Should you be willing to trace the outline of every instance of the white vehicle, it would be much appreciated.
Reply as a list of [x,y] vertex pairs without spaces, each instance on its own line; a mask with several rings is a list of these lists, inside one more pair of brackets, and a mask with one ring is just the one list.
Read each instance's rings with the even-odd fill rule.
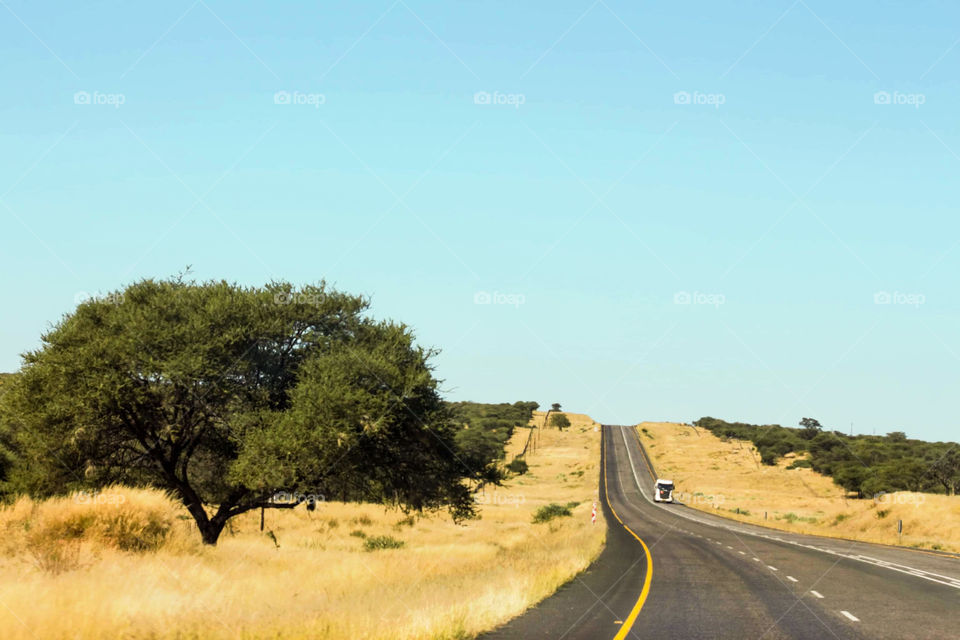
[[654,498],[655,502],[666,502],[671,503],[674,501],[673,497],[674,485],[673,481],[664,479],[657,479],[655,484],[654,493]]

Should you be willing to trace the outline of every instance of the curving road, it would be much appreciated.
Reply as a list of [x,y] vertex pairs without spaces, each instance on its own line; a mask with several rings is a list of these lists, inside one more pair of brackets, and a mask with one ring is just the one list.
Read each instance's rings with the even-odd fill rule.
[[841,639],[856,638],[945,640],[960,637],[960,557],[788,533],[738,523],[681,506],[652,503],[653,470],[633,427],[604,426],[600,493],[609,528],[606,547],[595,563],[554,595],[506,625],[481,637],[491,639],[547,638],[567,640],[625,638],[662,639]]

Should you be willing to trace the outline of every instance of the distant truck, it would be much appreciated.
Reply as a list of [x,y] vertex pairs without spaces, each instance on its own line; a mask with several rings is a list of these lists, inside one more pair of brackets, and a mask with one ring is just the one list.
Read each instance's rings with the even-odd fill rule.
[[674,501],[673,497],[674,485],[673,481],[664,479],[657,479],[655,483],[654,494],[654,498],[655,502],[664,502],[671,503]]

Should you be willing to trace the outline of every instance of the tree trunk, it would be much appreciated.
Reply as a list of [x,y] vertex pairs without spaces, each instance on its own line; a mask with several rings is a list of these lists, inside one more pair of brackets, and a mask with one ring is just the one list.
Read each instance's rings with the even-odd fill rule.
[[225,521],[220,521],[215,519],[213,520],[208,520],[202,527],[198,521],[203,544],[215,546],[225,525]]

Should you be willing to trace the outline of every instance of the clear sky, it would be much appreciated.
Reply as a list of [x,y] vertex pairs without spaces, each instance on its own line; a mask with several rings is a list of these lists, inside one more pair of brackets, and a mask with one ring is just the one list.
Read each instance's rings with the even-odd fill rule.
[[204,0],[151,3],[1,0],[0,5],[0,250],[2,254],[0,370],[13,371],[47,325],[72,309],[78,297],[108,292],[142,277],[169,277],[190,264],[198,279],[326,281],[372,298],[372,314],[412,324],[421,343],[443,349],[435,364],[450,399],[553,402],[610,423],[714,417],[790,425],[809,415],[831,428],[867,433],[903,430],[913,437],[958,440],[954,417],[960,359],[958,172],[960,168],[960,8],[955,3],[782,1],[643,3],[607,0],[568,2],[235,2]]

